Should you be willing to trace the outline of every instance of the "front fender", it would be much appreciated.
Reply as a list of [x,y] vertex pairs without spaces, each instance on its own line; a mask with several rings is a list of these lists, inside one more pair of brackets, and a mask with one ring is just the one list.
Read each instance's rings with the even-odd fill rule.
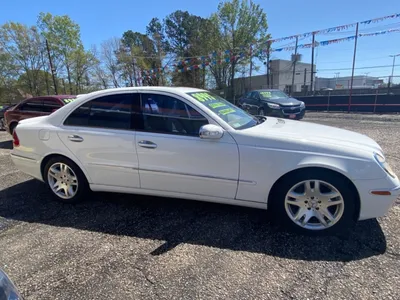
[[368,160],[360,158],[354,158],[343,156],[315,156],[311,155],[303,158],[298,162],[297,166],[298,168],[309,167],[319,167],[329,169],[338,172],[347,177],[351,180],[366,180],[381,179],[386,177],[386,174],[380,166],[376,162],[372,160]]

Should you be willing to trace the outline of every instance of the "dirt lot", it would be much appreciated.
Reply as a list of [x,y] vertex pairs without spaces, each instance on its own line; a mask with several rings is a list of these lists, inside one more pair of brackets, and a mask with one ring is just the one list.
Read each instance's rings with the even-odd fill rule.
[[[9,159],[11,143],[7,134],[0,131],[0,265],[10,276],[27,299],[260,299],[400,299],[400,200],[385,218],[360,222],[350,237],[305,238],[282,232],[269,223],[264,211],[198,202],[129,195],[97,194],[86,202],[75,206],[64,205],[51,201],[49,192],[43,184],[16,170]],[[306,120],[340,127],[360,132],[374,138],[382,145],[394,170],[400,175],[400,123],[396,119],[360,118],[351,119],[337,115],[333,118],[324,118],[324,114],[309,114]]]

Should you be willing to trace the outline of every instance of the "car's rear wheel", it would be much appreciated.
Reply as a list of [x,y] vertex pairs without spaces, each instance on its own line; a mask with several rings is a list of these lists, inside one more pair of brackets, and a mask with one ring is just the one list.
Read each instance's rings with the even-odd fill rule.
[[313,171],[303,171],[297,172],[286,177],[275,187],[273,193],[270,198],[270,208],[272,209],[275,220],[285,227],[293,231],[310,235],[319,235],[334,234],[347,231],[354,226],[355,218],[356,202],[358,199],[348,180],[339,174],[326,170],[315,170]]
[[82,201],[89,190],[88,184],[85,176],[79,167],[72,161],[64,157],[59,156],[50,159],[46,164],[44,171],[44,178],[48,186],[52,192],[56,200],[66,203],[76,203]]

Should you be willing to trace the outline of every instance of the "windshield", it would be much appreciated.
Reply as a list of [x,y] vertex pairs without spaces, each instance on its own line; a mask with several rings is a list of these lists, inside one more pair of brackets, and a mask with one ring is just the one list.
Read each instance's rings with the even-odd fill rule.
[[188,94],[211,110],[232,127],[235,129],[243,129],[255,126],[261,122],[255,118],[236,106],[219,96],[209,92],[193,92]]
[[270,99],[283,99],[288,98],[288,95],[281,91],[260,91],[259,94],[260,92],[261,99],[267,100]]

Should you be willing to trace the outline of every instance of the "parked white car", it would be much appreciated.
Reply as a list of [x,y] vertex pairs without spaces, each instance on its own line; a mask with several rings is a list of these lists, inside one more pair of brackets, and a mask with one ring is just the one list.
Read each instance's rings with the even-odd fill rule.
[[90,191],[118,192],[190,199],[253,207],[270,210],[277,221],[291,229],[310,234],[328,234],[342,230],[347,230],[357,221],[386,215],[400,191],[400,183],[386,161],[381,148],[375,141],[361,134],[322,125],[270,117],[254,117],[220,97],[204,90],[190,88],[140,87],[104,90],[84,95],[48,116],[33,118],[21,121],[14,132],[14,147],[11,156],[16,166],[22,171],[46,183],[56,198],[64,202],[75,202],[83,200],[86,193]]

